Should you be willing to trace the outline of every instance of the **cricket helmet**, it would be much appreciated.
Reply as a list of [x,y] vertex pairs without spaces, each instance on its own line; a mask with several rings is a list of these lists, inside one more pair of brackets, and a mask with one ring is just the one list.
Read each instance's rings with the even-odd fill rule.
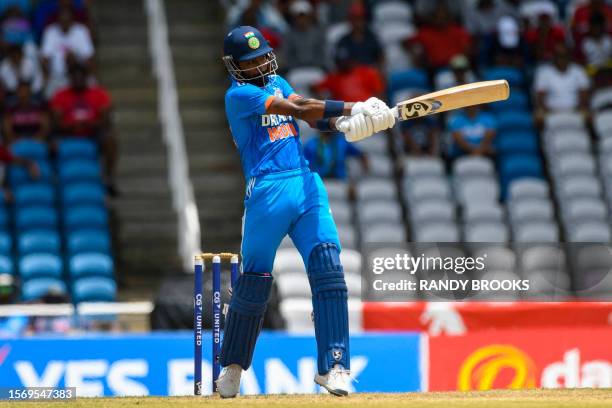
[[[254,80],[260,82],[270,75],[275,73],[278,68],[278,65],[272,48],[261,32],[255,28],[250,26],[240,26],[230,31],[225,38],[224,43],[224,53],[223,60],[230,75],[235,79],[239,81],[249,82]],[[256,76],[250,77],[245,76],[244,70],[240,68],[238,62],[248,61],[262,56],[268,56],[267,61],[256,67],[250,68],[250,70],[255,69],[260,73]]]

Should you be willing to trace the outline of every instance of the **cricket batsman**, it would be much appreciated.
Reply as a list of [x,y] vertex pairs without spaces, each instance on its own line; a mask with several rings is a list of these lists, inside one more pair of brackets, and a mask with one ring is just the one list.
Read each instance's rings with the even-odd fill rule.
[[296,94],[292,88],[276,71],[278,67],[273,50],[259,31],[253,27],[242,26],[232,30],[225,38],[223,60],[231,78],[231,84],[225,95],[225,110],[247,183],[245,195],[241,251],[242,259],[242,274],[235,285],[226,319],[220,362],[223,370],[216,383],[221,397],[235,397],[239,392],[242,370],[247,370],[251,364],[256,341],[261,329],[273,278],[271,273],[277,248],[288,233],[305,263],[311,289],[318,358],[318,372],[313,380],[334,395],[346,396],[350,388],[350,365],[347,290],[340,258],[341,247],[323,183],[318,174],[310,172],[301,144],[297,119],[303,120],[322,131],[343,130],[348,141],[357,141],[394,126],[395,118],[390,109],[383,101],[373,97],[363,102],[349,103],[341,101],[307,99]]

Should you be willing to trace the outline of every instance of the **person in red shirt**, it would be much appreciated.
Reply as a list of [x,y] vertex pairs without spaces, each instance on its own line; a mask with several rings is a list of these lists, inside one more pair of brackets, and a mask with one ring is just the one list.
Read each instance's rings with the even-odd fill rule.
[[368,99],[373,96],[378,97],[382,99],[385,85],[381,75],[375,68],[355,62],[350,55],[349,51],[343,47],[339,47],[336,52],[335,58],[336,66],[336,70],[330,73],[319,83],[314,86],[314,92],[320,95],[328,94],[331,99],[338,100],[343,100],[349,102],[355,102]]
[[471,55],[472,40],[468,32],[462,27],[452,21],[449,10],[444,2],[439,2],[435,9],[431,18],[431,22],[422,26],[420,30],[412,37],[405,40],[404,45],[410,54],[412,54],[414,61],[428,69],[433,70],[448,66],[453,57],[460,54],[467,55]]
[[606,4],[606,0],[590,0],[587,4],[583,4],[576,8],[571,21],[571,27],[574,38],[574,44],[581,44],[584,37],[589,32],[591,16],[595,13],[603,14],[605,17],[608,33],[612,34],[612,5]]
[[114,172],[118,152],[116,139],[110,116],[111,110],[111,100],[107,90],[97,85],[88,85],[88,69],[81,65],[72,65],[70,72],[70,86],[57,92],[53,97],[50,103],[58,133],[63,137],[83,137],[96,139],[102,152],[106,181],[111,194],[115,193],[114,180]]
[[565,34],[562,26],[553,24],[552,16],[544,13],[538,17],[538,26],[530,28],[525,32],[525,40],[530,51],[531,57],[534,61],[539,62],[551,60],[556,47],[565,43]]

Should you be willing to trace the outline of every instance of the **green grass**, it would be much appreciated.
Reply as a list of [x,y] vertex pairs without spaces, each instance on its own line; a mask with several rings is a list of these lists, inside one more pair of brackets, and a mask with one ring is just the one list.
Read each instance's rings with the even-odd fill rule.
[[[397,394],[354,394],[344,399],[327,395],[284,395],[246,396],[233,399],[222,399],[216,397],[136,397],[96,398],[79,398],[75,401],[36,403],[36,407],[47,406],[54,408],[75,408],[79,407],[94,408],[144,407],[159,408],[192,408],[220,406],[229,407],[314,407],[318,408],[333,407],[386,407],[435,408],[523,408],[582,407],[595,408],[612,407],[612,389],[566,389],[562,390],[514,390],[471,392],[419,393]],[[16,405],[14,403],[0,402],[0,408]]]

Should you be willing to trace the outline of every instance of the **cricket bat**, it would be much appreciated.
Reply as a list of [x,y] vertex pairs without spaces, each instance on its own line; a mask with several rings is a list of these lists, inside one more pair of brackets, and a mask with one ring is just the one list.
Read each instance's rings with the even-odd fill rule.
[[414,119],[420,117],[455,109],[465,108],[464,107],[504,100],[509,97],[509,86],[507,80],[493,80],[470,83],[449,88],[420,96],[398,103],[392,110],[394,114],[399,121]]

